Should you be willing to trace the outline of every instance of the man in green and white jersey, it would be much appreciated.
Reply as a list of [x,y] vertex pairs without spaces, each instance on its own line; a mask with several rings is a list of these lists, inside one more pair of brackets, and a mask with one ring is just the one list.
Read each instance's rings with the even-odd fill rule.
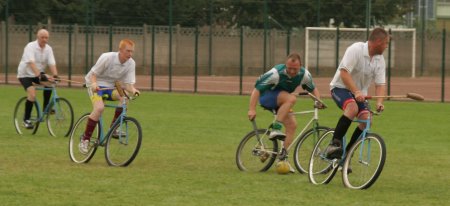
[[[297,123],[295,117],[291,115],[288,115],[292,108],[296,102],[296,95],[292,93],[297,90],[300,86],[305,90],[314,94],[318,98],[320,98],[320,94],[313,82],[312,76],[305,68],[301,66],[301,59],[299,53],[292,53],[287,58],[285,64],[280,64],[275,66],[270,70],[259,77],[251,94],[248,115],[249,120],[253,120],[256,116],[256,106],[258,101],[265,108],[269,110],[277,110],[277,119],[273,126],[273,130],[270,134],[270,139],[284,139],[284,148],[288,148],[292,141],[296,128]],[[285,159],[288,155],[284,149],[280,159]],[[284,124],[286,135],[281,130]]]

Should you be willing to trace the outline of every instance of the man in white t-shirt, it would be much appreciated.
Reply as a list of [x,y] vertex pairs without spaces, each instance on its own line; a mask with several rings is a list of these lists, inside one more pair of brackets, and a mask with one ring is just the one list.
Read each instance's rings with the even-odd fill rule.
[[[27,99],[25,107],[25,113],[23,121],[24,127],[31,130],[34,126],[30,120],[29,120],[36,97],[36,90],[32,83],[39,84],[46,81],[50,78],[52,80],[58,78],[58,74],[52,48],[47,44],[49,39],[49,32],[45,29],[40,29],[37,33],[37,40],[30,42],[26,45],[20,62],[18,68],[17,77],[27,93]],[[51,90],[44,90],[43,95],[43,109],[48,105],[51,95]],[[53,79],[45,74],[45,69],[48,67],[53,75]]]
[[[107,96],[106,100],[113,101],[122,99],[117,90],[102,90],[99,88],[114,88],[116,80],[125,84],[125,90],[130,93],[138,96],[141,93],[134,87],[135,81],[135,61],[131,58],[134,51],[135,43],[128,39],[122,39],[119,44],[119,52],[111,52],[103,53],[85,77],[86,84],[88,88],[88,93],[91,99],[93,106],[93,110],[89,116],[85,131],[80,143],[79,148],[82,153],[87,153],[89,149],[89,144],[91,136],[104,109],[103,97]],[[113,123],[122,112],[122,108],[120,107],[116,109],[114,117],[111,124]]]
[[[367,42],[357,42],[348,47],[335,74],[333,79],[330,84],[331,94],[338,107],[344,111],[338,122],[334,132],[332,144],[327,149],[327,154],[328,158],[341,158],[343,150],[342,145],[343,136],[345,135],[354,118],[363,119],[363,120],[368,118],[369,107],[368,103],[365,99],[368,93],[368,89],[371,83],[375,82],[375,94],[378,96],[383,96],[385,91],[385,61],[382,54],[388,45],[390,38],[387,32],[381,28],[375,28],[371,33]],[[356,128],[346,148],[349,149],[361,134],[363,129],[365,128],[365,124],[361,123]],[[383,98],[377,98],[376,103],[376,111],[384,111]]]

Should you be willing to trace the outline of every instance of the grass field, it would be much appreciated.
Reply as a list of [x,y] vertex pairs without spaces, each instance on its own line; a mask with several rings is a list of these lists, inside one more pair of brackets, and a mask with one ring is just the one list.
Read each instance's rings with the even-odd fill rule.
[[[3,120],[0,126],[0,205],[320,205],[444,205],[450,203],[450,145],[449,134],[450,104],[434,103],[390,101],[386,102],[386,111],[379,117],[375,117],[373,130],[383,136],[387,145],[387,162],[379,179],[370,189],[362,191],[351,190],[344,187],[339,172],[329,185],[317,186],[310,184],[306,175],[277,175],[273,168],[264,173],[245,173],[238,170],[235,164],[235,151],[241,139],[252,128],[246,116],[248,96],[234,96],[145,92],[135,101],[130,104],[129,115],[139,120],[143,128],[143,144],[137,158],[129,167],[123,168],[108,167],[104,157],[104,149],[100,148],[89,164],[74,164],[68,157],[68,138],[50,136],[45,125],[41,125],[37,134],[33,136],[21,136],[15,133],[12,120],[13,110],[17,100],[25,94],[21,87],[0,85],[0,116]],[[76,120],[83,113],[90,111],[91,107],[85,90],[63,88],[58,90],[58,94],[69,99],[74,107]],[[341,113],[328,98],[329,108],[321,113],[321,124],[333,127]],[[258,125],[266,125],[270,120],[270,114],[259,109]],[[312,104],[309,99],[300,99],[296,108],[306,108]]]

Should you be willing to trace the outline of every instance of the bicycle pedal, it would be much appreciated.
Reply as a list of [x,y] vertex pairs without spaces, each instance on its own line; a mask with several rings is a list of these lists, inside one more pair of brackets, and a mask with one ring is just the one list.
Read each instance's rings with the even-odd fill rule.
[[270,156],[270,154],[266,152],[264,152],[260,157],[261,162],[264,163]]

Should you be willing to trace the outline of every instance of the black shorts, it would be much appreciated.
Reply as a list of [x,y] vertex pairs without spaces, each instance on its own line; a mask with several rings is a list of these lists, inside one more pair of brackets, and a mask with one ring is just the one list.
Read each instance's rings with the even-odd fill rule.
[[21,83],[25,90],[27,90],[28,87],[33,86],[33,83],[38,84],[40,83],[39,77],[25,77],[23,78],[19,78],[20,83]]

